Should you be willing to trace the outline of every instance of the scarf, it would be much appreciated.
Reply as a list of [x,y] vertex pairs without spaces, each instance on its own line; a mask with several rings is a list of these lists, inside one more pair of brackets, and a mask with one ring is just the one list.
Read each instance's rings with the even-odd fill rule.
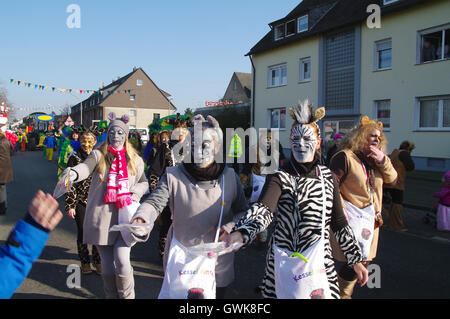
[[225,164],[221,164],[214,162],[209,166],[205,168],[200,168],[193,163],[183,163],[184,167],[190,175],[198,181],[208,181],[217,180],[221,174],[222,174],[225,167]]
[[114,155],[114,159],[111,165],[107,181],[107,188],[104,200],[105,203],[115,203],[117,208],[121,209],[131,204],[132,202],[129,190],[129,185],[127,165],[125,152],[125,148],[119,151],[116,150],[109,145],[108,150],[109,152]]
[[[284,167],[286,171],[292,174],[297,175],[297,171],[301,176],[308,176],[312,174],[314,175],[314,173],[311,173],[317,166],[320,162],[320,156],[316,153],[312,161],[310,162],[304,163],[300,163],[295,160],[294,157],[291,157],[290,161],[285,164]],[[293,169],[291,165],[294,165],[295,169],[296,170]]]

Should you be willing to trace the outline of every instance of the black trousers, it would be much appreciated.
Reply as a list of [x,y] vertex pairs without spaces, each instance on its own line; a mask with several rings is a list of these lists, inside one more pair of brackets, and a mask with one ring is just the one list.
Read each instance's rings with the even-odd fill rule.
[[390,188],[386,188],[385,190],[389,193],[390,193],[392,200],[393,203],[402,205],[403,203],[404,191],[402,190]]
[[[90,255],[87,244],[83,244],[83,225],[85,216],[86,206],[79,204],[76,208],[75,220],[77,228],[77,248],[80,261],[83,264],[88,264],[91,262]],[[92,262],[95,264],[101,264],[101,260],[97,248],[93,244],[92,249]]]

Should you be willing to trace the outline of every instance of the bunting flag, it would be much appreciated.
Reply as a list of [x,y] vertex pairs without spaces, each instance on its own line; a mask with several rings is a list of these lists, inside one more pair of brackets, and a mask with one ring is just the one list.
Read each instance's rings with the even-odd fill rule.
[[16,84],[16,85],[39,90],[45,90],[54,92],[67,93],[73,93],[71,92],[82,94],[93,94],[95,93],[104,95],[104,93],[113,94],[128,94],[132,92],[132,89],[114,90],[103,90],[99,89],[95,90],[70,89],[66,88],[61,88],[45,85],[39,84],[35,84],[28,82],[18,80],[11,78],[10,80],[10,84]]

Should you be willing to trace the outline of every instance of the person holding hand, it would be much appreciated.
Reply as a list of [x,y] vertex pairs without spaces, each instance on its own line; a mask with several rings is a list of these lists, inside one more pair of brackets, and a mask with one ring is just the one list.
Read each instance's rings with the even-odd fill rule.
[[147,179],[144,172],[144,163],[142,159],[128,140],[129,126],[127,125],[129,118],[125,115],[118,119],[112,111],[108,116],[110,120],[107,132],[107,140],[91,152],[84,162],[65,170],[61,178],[69,178],[71,182],[78,183],[92,176],[91,184],[89,191],[83,227],[83,244],[96,245],[101,258],[102,277],[106,299],[135,299],[134,280],[134,275],[130,257],[132,242],[128,241],[129,237],[123,232],[110,232],[110,228],[129,218],[129,213],[136,205],[148,188]]
[[[72,185],[69,191],[65,195],[65,208],[69,217],[75,220],[77,228],[77,248],[78,254],[81,264],[81,270],[83,274],[88,274],[92,272],[90,255],[89,252],[88,245],[83,243],[83,225],[85,216],[89,190],[91,184],[92,176],[91,174],[89,177],[79,183]],[[96,135],[90,131],[86,131],[81,134],[80,140],[81,146],[69,156],[68,160],[67,167],[74,167],[86,160],[96,144]],[[92,247],[92,262],[97,274],[101,275],[101,259],[95,244]]]
[[261,291],[264,298],[292,299],[338,299],[340,295],[335,265],[331,255],[330,236],[330,228],[334,233],[337,241],[344,252],[347,262],[357,274],[361,286],[365,285],[368,279],[367,269],[362,264],[363,256],[352,230],[348,224],[342,207],[337,180],[333,173],[325,166],[320,164],[320,130],[317,122],[325,116],[325,108],[319,108],[314,112],[307,99],[289,110],[294,122],[290,131],[291,157],[276,173],[267,176],[261,195],[237,224],[230,235],[224,234],[220,239],[226,242],[227,247],[238,242],[247,245],[274,220],[275,228],[269,244],[269,249],[266,260],[266,269]]
[[23,219],[19,220],[11,232],[5,244],[0,247],[0,299],[9,299],[19,287],[28,275],[34,262],[40,255],[50,235],[49,234],[58,224],[63,216],[61,212],[58,208],[59,204],[50,194],[45,194],[39,190],[29,205],[28,211]]

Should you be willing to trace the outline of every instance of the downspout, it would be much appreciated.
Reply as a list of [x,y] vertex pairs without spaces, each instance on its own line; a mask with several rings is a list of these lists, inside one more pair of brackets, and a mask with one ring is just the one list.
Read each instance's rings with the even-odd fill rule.
[[255,69],[252,57],[250,54],[249,56],[252,66],[252,105],[251,120],[250,127],[254,127],[255,121]]

